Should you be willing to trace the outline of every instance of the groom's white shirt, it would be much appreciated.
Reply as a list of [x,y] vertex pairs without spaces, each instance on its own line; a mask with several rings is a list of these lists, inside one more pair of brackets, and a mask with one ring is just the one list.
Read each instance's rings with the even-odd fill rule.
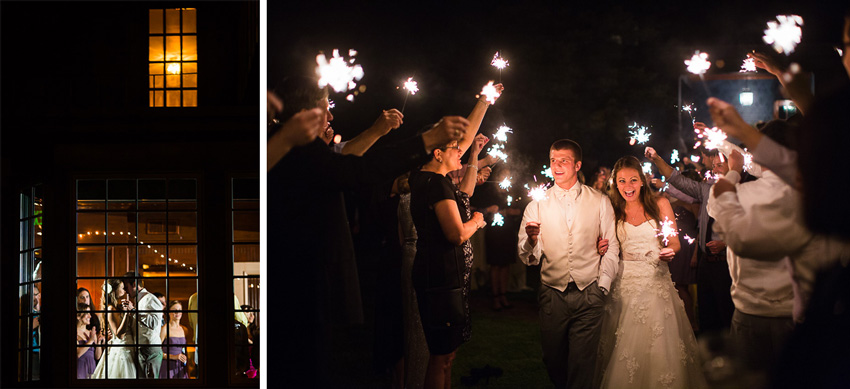
[[[161,345],[160,335],[162,322],[162,312],[138,312],[139,317],[138,340],[139,344]],[[160,300],[143,288],[138,293],[139,300],[137,309],[140,311],[149,310],[161,310],[164,308]]]
[[[610,290],[612,281],[617,277],[619,261],[619,244],[616,236],[613,207],[606,195],[585,185],[577,183],[567,191],[555,185],[547,191],[545,199],[529,203],[525,210],[518,234],[518,251],[520,259],[527,265],[536,265],[542,263],[541,272],[541,282],[545,285],[561,291],[566,290],[569,282],[573,280],[581,291],[596,280],[600,287]],[[531,247],[525,229],[526,224],[533,221],[541,223],[537,245]],[[597,240],[600,236],[609,242],[608,250],[604,256],[599,255],[597,249]]]

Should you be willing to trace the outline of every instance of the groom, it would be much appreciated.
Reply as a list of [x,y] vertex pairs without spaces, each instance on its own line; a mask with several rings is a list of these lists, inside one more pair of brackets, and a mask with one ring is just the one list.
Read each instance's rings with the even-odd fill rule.
[[[607,195],[578,182],[578,173],[581,167],[582,149],[573,140],[563,139],[554,142],[550,148],[550,164],[555,183],[546,193],[545,199],[528,203],[519,232],[518,251],[520,259],[529,266],[542,263],[539,297],[543,358],[549,375],[556,388],[584,388],[599,387],[596,378],[597,352],[606,297],[617,274],[619,249],[615,233],[614,211]],[[603,257],[598,253],[596,244],[599,237],[609,240],[609,248]]]
[[[138,357],[139,368],[137,370],[141,378],[158,378],[163,356],[160,335],[162,323],[162,311],[164,307],[158,298],[144,288],[144,281],[137,278],[135,272],[126,272],[123,279],[124,287],[130,298],[136,300],[139,322],[137,331]],[[146,311],[160,311],[158,312],[144,312]]]

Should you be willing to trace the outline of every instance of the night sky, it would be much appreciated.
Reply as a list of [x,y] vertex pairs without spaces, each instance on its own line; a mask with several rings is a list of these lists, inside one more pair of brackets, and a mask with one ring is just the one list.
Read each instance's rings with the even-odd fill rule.
[[[737,72],[748,50],[773,51],[761,40],[767,22],[776,15],[794,13],[805,17],[803,40],[797,51],[805,49],[807,42],[830,43],[839,39],[841,30],[831,31],[830,15],[837,15],[839,28],[842,12],[821,4],[806,2],[764,5],[670,2],[605,6],[591,1],[569,6],[558,2],[474,2],[459,4],[425,2],[408,5],[395,2],[365,5],[322,3],[294,7],[268,2],[268,82],[270,87],[286,75],[314,74],[316,53],[337,48],[344,54],[351,48],[358,50],[356,62],[362,65],[366,76],[359,82],[368,88],[351,103],[345,100],[345,94],[330,93],[335,103],[333,128],[347,140],[371,125],[382,109],[401,108],[406,93],[395,88],[413,75],[421,91],[407,99],[404,124],[380,141],[377,147],[412,135],[445,115],[468,115],[482,86],[490,80],[499,81],[499,71],[489,64],[496,50],[511,64],[500,76],[507,91],[488,112],[480,131],[489,136],[503,123],[515,129],[507,144],[510,164],[536,174],[548,158],[548,147],[555,139],[568,138],[578,141],[584,149],[583,171],[588,177],[600,163],[610,167],[621,155],[641,155],[644,147],[628,145],[628,125],[635,121],[650,127],[650,144],[666,155],[681,140],[690,144],[691,128],[679,129],[678,77],[687,72],[683,62],[698,49],[711,54],[712,74]],[[697,112],[697,120],[710,121],[707,112]]]

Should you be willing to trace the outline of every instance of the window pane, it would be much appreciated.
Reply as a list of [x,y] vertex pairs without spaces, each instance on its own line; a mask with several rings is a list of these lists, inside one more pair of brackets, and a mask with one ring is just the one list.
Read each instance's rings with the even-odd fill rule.
[[109,277],[122,277],[126,272],[135,271],[137,246],[109,246],[106,253],[107,257],[108,273]]
[[104,180],[77,180],[77,209],[104,209],[105,205],[104,201],[106,198],[106,185]]
[[166,33],[180,33],[180,11],[177,9],[165,9],[166,17]]
[[[246,272],[247,276],[243,277],[234,278],[234,292],[240,302],[240,305],[250,305],[252,309],[259,309],[260,305],[259,280],[259,266],[257,266],[255,273]],[[237,309],[241,309],[238,306]]]
[[32,280],[37,281],[42,279],[42,249],[35,249],[33,252]]
[[233,242],[252,242],[259,241],[259,211],[233,211]]
[[102,299],[104,294],[102,289],[104,280],[102,279],[77,279],[77,289],[81,288],[85,288],[89,292],[91,303],[91,310],[94,311],[98,310],[102,310]]
[[163,179],[140,179],[138,182],[138,199],[141,201],[153,201],[155,200],[164,201],[166,197],[166,181]]
[[183,90],[183,107],[198,107],[197,96],[197,90]]
[[[184,278],[182,279],[169,279],[168,287],[167,302],[169,302],[176,300],[180,302],[183,310],[187,310],[189,306],[188,301],[191,295],[197,293],[197,287],[198,281],[194,278],[189,279]],[[180,323],[188,326],[192,325],[188,321],[188,317],[183,317]]]
[[[150,102],[149,100],[150,107],[154,107],[154,92],[152,91],[151,90],[149,94]],[[151,86],[153,86],[152,84]]]
[[97,247],[81,246],[77,248],[77,277],[106,277],[106,272],[105,263],[106,253],[105,248],[101,246]]
[[183,277],[187,276],[192,277],[197,276],[197,246],[172,245],[169,249],[167,257],[171,259],[169,262],[169,275],[173,277]]
[[166,276],[166,263],[168,263],[166,256],[168,253],[165,245],[145,245],[143,246],[139,246],[138,250],[139,266],[141,273],[144,277],[155,277]]
[[136,187],[136,180],[108,180],[108,200],[128,200],[135,201],[137,192]]
[[20,195],[20,209],[19,218],[22,219],[26,218],[31,215],[32,203],[31,198],[28,194],[22,193]]
[[33,229],[34,235],[32,236],[33,240],[33,247],[42,247],[42,237],[43,235],[42,230],[42,226],[40,223],[41,218],[40,216],[30,220],[30,223],[34,224]]
[[170,61],[179,61],[181,57],[180,54],[180,36],[166,36],[165,51],[165,60]]
[[[164,88],[165,82],[165,77],[161,75],[160,75],[152,77],[154,78],[154,87],[157,88]],[[162,91],[158,91],[159,95],[158,94],[158,99],[159,105],[157,106],[162,106]]]
[[108,215],[108,232],[107,241],[110,243],[134,243],[136,240],[136,212],[110,212]]
[[196,26],[196,9],[193,8],[183,9],[182,16],[183,18],[182,29],[184,33],[197,33]]
[[165,70],[165,68],[164,63],[158,62],[160,63],[150,63],[149,66],[149,74],[154,75],[159,75],[164,74]]
[[163,91],[159,90],[161,91],[155,91],[155,101],[154,103],[156,107],[163,107],[164,105],[164,95]]
[[[183,85],[184,87],[195,88],[197,87],[197,74],[184,74],[182,77],[183,81]],[[184,98],[185,100],[185,96],[184,94]],[[184,105],[186,105],[185,102]]]
[[159,9],[150,9],[149,12],[149,34],[163,34],[163,10]]
[[[166,81],[166,87],[169,88],[179,88],[180,86],[180,75],[168,75],[165,77]],[[168,91],[168,93],[172,93],[172,91]],[[169,103],[170,101],[170,97],[169,97]]]
[[163,61],[165,57],[163,43],[163,36],[149,36],[149,61]]
[[198,61],[197,46],[197,37],[193,35],[182,36],[183,43],[182,60],[187,61]]
[[[233,244],[233,254],[234,262],[254,262],[259,264],[259,244]],[[242,275],[241,267],[239,271],[234,273],[234,275]],[[257,267],[257,272],[259,271],[259,267]]]
[[[155,77],[153,76],[149,76],[149,88],[154,88],[155,81]],[[153,93],[151,90],[150,95],[150,103],[152,107],[153,101]]]
[[95,212],[93,213],[77,213],[77,243],[105,243],[105,213],[101,212]]
[[31,244],[32,244],[30,236],[30,232],[29,228],[30,222],[29,220],[25,220],[20,222],[20,226],[19,233],[20,231],[19,244],[19,250],[23,251],[31,248]]
[[181,106],[180,104],[181,100],[180,95],[180,91],[172,91],[168,90],[166,94],[166,106],[169,107],[177,107]]
[[[26,252],[19,255],[19,264],[20,262],[19,271],[19,279],[18,277],[19,282],[27,282],[27,275],[29,272],[29,254],[30,253]],[[18,296],[21,297],[21,295]]]
[[196,212],[171,212],[169,215],[169,225],[176,222],[176,230],[169,230],[169,238],[170,242],[189,243],[193,243],[197,241],[197,216]]
[[165,212],[146,212],[138,214],[138,224],[139,222],[138,240],[147,243],[157,243],[166,241],[167,232],[170,230],[176,231],[176,223],[167,221]]
[[197,73],[197,62],[184,62],[182,66],[182,69],[184,74],[193,73]]

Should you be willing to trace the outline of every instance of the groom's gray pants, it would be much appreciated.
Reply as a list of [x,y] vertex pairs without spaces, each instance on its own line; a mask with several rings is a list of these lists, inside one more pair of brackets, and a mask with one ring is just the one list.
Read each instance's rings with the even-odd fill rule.
[[155,379],[159,378],[159,373],[162,361],[163,355],[161,347],[151,347],[139,346],[138,358],[141,371],[136,375],[141,378],[146,378]]
[[564,292],[542,284],[539,293],[540,318],[541,328],[543,357],[549,376],[556,388],[569,388],[573,389],[590,388],[600,381],[595,379],[598,347],[606,298],[596,281],[580,291],[572,281]]

